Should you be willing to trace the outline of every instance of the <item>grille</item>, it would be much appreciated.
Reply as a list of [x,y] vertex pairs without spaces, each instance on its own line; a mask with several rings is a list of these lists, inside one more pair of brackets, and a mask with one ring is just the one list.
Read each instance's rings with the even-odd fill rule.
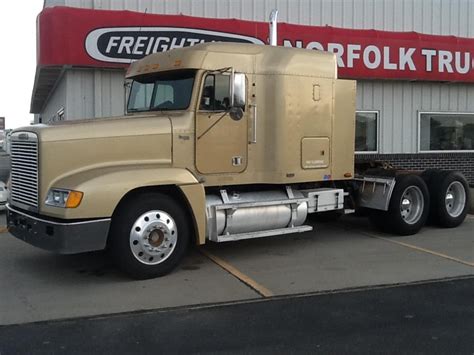
[[38,140],[36,134],[28,132],[15,132],[11,138],[11,202],[17,203],[36,208],[38,207]]

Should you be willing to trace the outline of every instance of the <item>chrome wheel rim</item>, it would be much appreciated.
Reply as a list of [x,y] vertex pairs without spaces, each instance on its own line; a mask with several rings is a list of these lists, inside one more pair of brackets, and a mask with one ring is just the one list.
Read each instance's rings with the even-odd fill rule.
[[173,252],[176,246],[178,234],[176,223],[172,217],[166,212],[158,210],[152,210],[143,214],[136,220],[131,229],[130,234],[130,246],[132,253],[137,260],[146,265],[156,265],[161,263],[168,259]]
[[400,213],[403,220],[408,224],[414,224],[418,222],[421,217],[423,213],[424,207],[424,201],[423,194],[420,188],[416,186],[408,186],[404,191],[401,198],[400,203]]
[[457,217],[462,214],[466,203],[466,192],[463,184],[458,181],[453,181],[448,187],[446,191],[445,198],[445,205],[447,213],[452,217]]

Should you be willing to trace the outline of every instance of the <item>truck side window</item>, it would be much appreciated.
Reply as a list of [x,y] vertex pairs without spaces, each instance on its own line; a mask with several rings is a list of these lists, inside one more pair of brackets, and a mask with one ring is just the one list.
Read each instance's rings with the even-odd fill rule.
[[200,110],[212,110],[214,105],[214,88],[215,76],[213,75],[207,75],[205,79],[200,104]]
[[225,111],[229,109],[230,101],[229,97],[230,95],[229,88],[230,80],[230,76],[222,74],[208,74],[205,79],[200,104],[200,110],[211,111]]

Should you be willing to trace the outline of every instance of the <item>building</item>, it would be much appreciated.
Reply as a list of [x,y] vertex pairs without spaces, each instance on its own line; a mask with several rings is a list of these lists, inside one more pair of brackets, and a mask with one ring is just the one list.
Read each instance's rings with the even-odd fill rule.
[[273,7],[279,10],[279,45],[328,50],[337,54],[340,77],[358,79],[356,138],[357,161],[384,160],[397,167],[410,168],[440,168],[461,170],[474,186],[474,20],[474,2],[461,0],[443,1],[419,0],[297,0],[199,0],[154,0],[45,0],[45,8],[38,18],[38,64],[31,104],[37,122],[120,115],[125,111],[127,91],[124,75],[128,63],[151,52],[213,40],[265,43],[268,37],[267,19]]

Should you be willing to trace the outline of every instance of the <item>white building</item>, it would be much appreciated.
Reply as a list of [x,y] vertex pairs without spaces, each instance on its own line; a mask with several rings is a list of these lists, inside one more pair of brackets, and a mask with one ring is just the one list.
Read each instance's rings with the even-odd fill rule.
[[[399,167],[417,168],[438,167],[463,171],[470,183],[474,185],[474,20],[474,2],[461,0],[442,1],[420,0],[281,0],[275,1],[259,0],[45,0],[45,9],[39,18],[39,58],[31,105],[37,121],[102,117],[124,114],[126,103],[125,68],[135,54],[192,43],[183,42],[183,27],[189,33],[196,29],[213,31],[213,35],[233,33],[265,41],[264,25],[272,9],[278,8],[280,44],[334,51],[339,57],[340,76],[358,79],[356,148],[358,161],[377,159],[386,160]],[[175,27],[175,42],[138,40],[137,33],[144,34],[159,27],[163,36],[163,22],[169,32]],[[233,19],[247,21],[225,22],[225,29],[217,33],[214,19]],[[127,42],[120,27],[126,27],[132,42]],[[66,9],[57,6],[91,9],[95,12]],[[382,32],[354,32],[349,29],[377,30]],[[156,17],[152,14],[193,16]],[[318,26],[333,26],[341,29],[322,28]],[[106,57],[113,51],[115,58]],[[295,25],[316,26],[303,28]],[[64,28],[67,36],[58,28]]]

